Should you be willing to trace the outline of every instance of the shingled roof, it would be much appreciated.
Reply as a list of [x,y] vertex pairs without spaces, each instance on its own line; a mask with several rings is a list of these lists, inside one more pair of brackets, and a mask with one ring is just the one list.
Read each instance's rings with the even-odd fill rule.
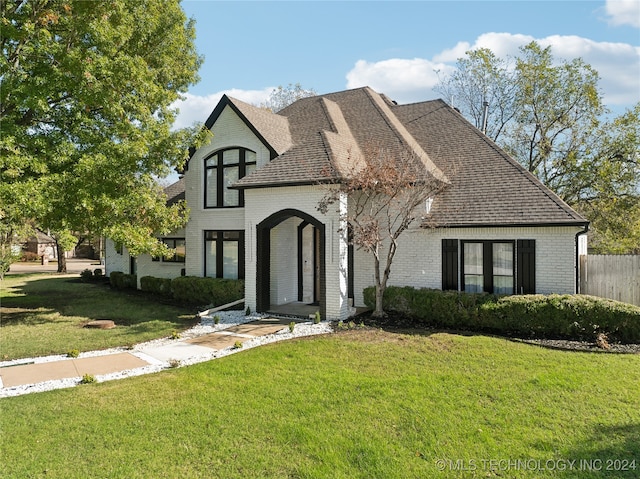
[[[362,151],[372,143],[383,145],[388,152],[410,151],[427,174],[450,185],[435,199],[428,222],[440,226],[449,226],[583,225],[588,223],[556,195],[441,99],[400,106],[368,87],[357,89],[300,99],[277,113],[271,113],[226,96],[221,102],[232,107],[273,153],[270,163],[238,181],[234,186],[241,189],[294,185],[311,185],[322,181],[339,179],[349,174],[363,159]],[[206,123],[209,128],[223,107],[219,105]]]
[[451,179],[451,186],[434,200],[431,221],[438,225],[447,226],[526,225],[537,224],[560,225],[585,225],[589,223],[522,166],[442,100],[431,101],[393,107],[394,113],[426,150],[436,164],[440,166]]
[[167,205],[170,206],[176,203],[181,200],[185,200],[185,183],[184,178],[180,178],[179,180],[169,186],[165,187],[163,191],[167,198]]

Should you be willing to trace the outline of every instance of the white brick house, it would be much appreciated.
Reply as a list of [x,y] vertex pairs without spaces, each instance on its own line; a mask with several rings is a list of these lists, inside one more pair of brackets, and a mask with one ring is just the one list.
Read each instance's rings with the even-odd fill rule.
[[[224,96],[205,124],[213,134],[213,140],[193,153],[182,178],[168,193],[169,198],[185,197],[191,212],[186,229],[165,239],[171,245],[182,249],[180,256],[167,262],[142,255],[136,262],[138,276],[174,277],[180,275],[244,278],[246,303],[252,310],[264,312],[279,305],[295,302],[316,304],[324,318],[347,319],[351,305],[363,306],[363,288],[373,285],[373,261],[364,253],[349,248],[339,212],[318,213],[317,206],[325,191],[321,181],[339,178],[351,159],[350,153],[373,141],[412,149],[432,173],[447,178],[451,185],[432,204],[429,227],[416,226],[405,233],[393,263],[390,284],[467,291],[485,291],[509,294],[534,293],[576,293],[578,238],[585,233],[589,223],[450,107],[439,100],[400,106],[367,87],[302,99],[276,114]],[[111,243],[107,252],[107,271],[128,267],[126,259],[116,257]],[[342,207],[347,209],[349,199],[344,197]]]

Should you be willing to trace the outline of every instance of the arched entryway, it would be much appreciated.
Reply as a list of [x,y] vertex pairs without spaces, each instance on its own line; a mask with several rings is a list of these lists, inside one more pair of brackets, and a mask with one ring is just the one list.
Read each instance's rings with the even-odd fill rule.
[[[258,224],[256,235],[257,242],[256,267],[256,304],[258,312],[266,312],[279,304],[290,301],[315,303],[322,317],[326,317],[325,284],[326,275],[325,266],[326,234],[325,225],[313,216],[295,209],[285,209],[273,214]],[[280,287],[286,289],[286,293],[278,292]],[[312,268],[311,274],[304,271]],[[307,263],[312,261],[312,266]]]

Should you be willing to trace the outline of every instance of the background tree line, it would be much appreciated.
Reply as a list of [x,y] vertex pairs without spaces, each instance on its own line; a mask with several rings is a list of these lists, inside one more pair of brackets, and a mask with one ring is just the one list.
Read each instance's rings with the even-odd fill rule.
[[521,48],[516,58],[499,58],[490,49],[480,49],[467,52],[465,57],[459,59],[454,73],[441,77],[437,90],[490,138],[569,204],[591,221],[590,248],[597,253],[640,253],[640,102],[619,116],[611,117],[598,86],[599,74],[580,58],[562,62],[555,61],[550,47],[543,48],[535,41]]

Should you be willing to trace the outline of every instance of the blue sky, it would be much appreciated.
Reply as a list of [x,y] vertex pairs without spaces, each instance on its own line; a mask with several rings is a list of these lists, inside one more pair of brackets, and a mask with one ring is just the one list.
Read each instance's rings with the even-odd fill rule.
[[239,1],[183,0],[182,4],[187,16],[195,18],[197,34],[196,46],[205,59],[199,72],[201,79],[178,105],[181,113],[176,126],[187,126],[195,122],[203,122],[224,93],[250,103],[260,104],[277,85],[298,83],[319,93],[327,93],[367,85],[401,103],[421,101],[439,97],[432,89],[438,80],[435,71],[449,72],[467,49],[487,46],[500,56],[517,54],[518,47],[535,39],[544,46],[551,45],[557,60],[581,57],[599,71],[605,104],[620,113],[640,100],[640,0],[576,1],[349,1]]

